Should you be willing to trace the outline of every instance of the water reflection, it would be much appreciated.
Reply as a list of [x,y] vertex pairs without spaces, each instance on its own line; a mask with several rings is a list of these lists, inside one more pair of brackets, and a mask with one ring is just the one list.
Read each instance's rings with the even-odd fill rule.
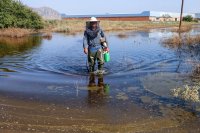
[[104,83],[104,78],[102,74],[97,75],[98,80],[96,85],[96,78],[95,74],[90,74],[89,78],[88,91],[88,103],[91,104],[102,104],[106,102],[105,97],[109,95],[110,88],[108,84]]
[[173,36],[173,35],[177,33],[174,33],[170,32],[170,29],[162,28],[164,29],[160,29],[158,33],[158,29],[144,30],[146,31],[128,32],[129,33],[125,32],[121,32],[117,34],[117,37],[120,39],[126,39],[136,37],[142,37],[144,40],[144,38],[153,39],[167,37]]
[[29,36],[31,37],[15,38],[10,38],[4,37],[0,37],[0,57],[7,55],[11,55],[15,53],[18,53],[23,52],[29,49],[31,49],[35,46],[40,45],[42,42],[42,37],[40,36]]
[[51,39],[52,41],[52,33],[46,33],[42,35],[42,38],[50,41]]

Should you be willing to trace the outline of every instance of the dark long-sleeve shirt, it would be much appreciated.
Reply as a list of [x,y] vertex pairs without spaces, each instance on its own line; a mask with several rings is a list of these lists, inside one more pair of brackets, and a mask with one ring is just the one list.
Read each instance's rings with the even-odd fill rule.
[[101,42],[100,39],[102,38],[106,38],[104,33],[102,29],[100,29],[97,35],[98,36],[94,38],[90,38],[86,31],[84,33],[83,44],[83,48],[88,48],[90,50],[94,50],[92,49],[97,50],[99,50],[97,49],[102,48]]

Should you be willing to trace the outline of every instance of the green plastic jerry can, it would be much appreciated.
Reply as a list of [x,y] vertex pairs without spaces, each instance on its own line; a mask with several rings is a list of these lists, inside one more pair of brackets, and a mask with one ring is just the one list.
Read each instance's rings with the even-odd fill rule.
[[105,62],[109,62],[110,60],[110,56],[109,52],[105,52],[104,55],[104,60]]
[[105,84],[104,89],[105,89],[105,93],[108,95],[110,92],[110,86],[107,84]]

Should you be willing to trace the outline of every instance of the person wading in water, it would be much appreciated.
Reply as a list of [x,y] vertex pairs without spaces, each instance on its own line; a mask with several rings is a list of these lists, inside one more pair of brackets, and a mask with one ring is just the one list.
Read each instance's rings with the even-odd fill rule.
[[95,69],[95,65],[96,59],[98,62],[98,73],[103,73],[104,59],[103,53],[104,51],[108,51],[109,53],[109,50],[106,39],[105,35],[103,31],[100,27],[99,24],[101,22],[96,19],[98,18],[92,17],[90,20],[86,22],[86,29],[84,33],[83,43],[84,53],[88,55],[89,71],[90,73],[94,73]]

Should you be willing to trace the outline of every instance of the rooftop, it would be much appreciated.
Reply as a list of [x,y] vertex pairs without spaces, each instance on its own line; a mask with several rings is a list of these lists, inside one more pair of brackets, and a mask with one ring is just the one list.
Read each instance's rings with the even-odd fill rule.
[[[180,13],[174,12],[170,12],[154,11],[143,11],[142,13],[134,14],[111,14],[95,15],[90,14],[92,15],[62,15],[63,18],[83,18],[96,17],[98,18],[101,17],[99,18],[104,17],[161,17],[166,16],[175,17],[179,17],[180,15]],[[184,13],[183,16],[190,15],[196,18],[198,16],[200,19],[200,13]]]
[[96,18],[101,17],[123,17],[138,16],[149,16],[150,14],[150,12],[148,11],[144,11],[144,12],[137,14],[111,14],[97,15],[91,15],[93,14],[89,15],[64,15],[63,18],[79,18],[94,17],[98,17]]

